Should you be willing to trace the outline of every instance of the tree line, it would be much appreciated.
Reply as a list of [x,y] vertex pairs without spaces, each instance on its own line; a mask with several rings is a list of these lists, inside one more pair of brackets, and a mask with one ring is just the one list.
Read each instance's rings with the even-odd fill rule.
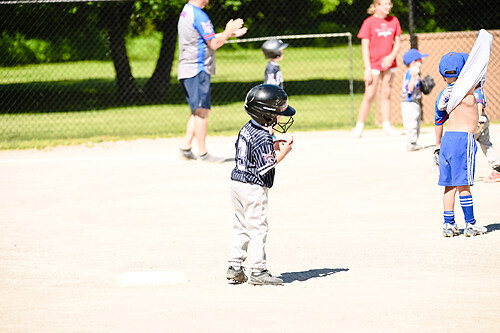
[[[177,39],[177,19],[186,0],[158,0],[58,3],[18,4],[0,5],[0,65],[5,66],[30,63],[112,59],[115,68],[118,97],[122,101],[153,100],[164,97],[171,79],[170,75]],[[244,37],[313,33],[350,32],[356,35],[364,19],[368,16],[366,11],[372,0],[212,0],[206,9],[217,31],[223,30],[228,19],[242,17],[250,32]],[[485,0],[469,1],[429,0],[394,0],[392,14],[400,19],[403,31],[408,32],[408,12],[413,9],[414,32],[431,32],[454,31],[496,28],[500,23],[499,11],[488,11],[489,6]],[[139,89],[132,74],[125,44],[125,36],[137,36],[159,30],[163,37],[157,63],[153,74],[144,87]]]

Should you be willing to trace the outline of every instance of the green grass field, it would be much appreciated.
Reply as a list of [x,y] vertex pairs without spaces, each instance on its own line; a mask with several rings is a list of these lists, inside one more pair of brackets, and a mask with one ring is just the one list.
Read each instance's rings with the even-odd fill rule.
[[[115,83],[115,74],[112,62],[94,61],[81,62],[0,68],[0,95],[4,102],[0,109],[0,149],[44,148],[59,145],[90,144],[103,141],[130,140],[138,138],[158,138],[182,136],[190,113],[177,79],[177,61],[173,64],[171,85],[163,104],[124,106],[114,99]],[[292,131],[302,131],[344,129],[352,127],[363,93],[361,52],[358,45],[353,48],[353,58],[354,97],[349,96],[350,59],[347,46],[324,48],[304,48],[291,46],[285,50],[285,59],[280,63],[285,80],[285,89],[289,95],[289,103],[298,110]],[[243,109],[243,102],[246,92],[253,86],[262,82],[266,62],[260,50],[242,50],[223,47],[217,51],[217,73],[212,78],[212,112],[209,119],[209,135],[234,135],[249,118]],[[154,71],[159,44],[157,37],[130,40],[128,46],[132,72],[139,86],[143,85]],[[372,113],[368,126],[374,122]]]

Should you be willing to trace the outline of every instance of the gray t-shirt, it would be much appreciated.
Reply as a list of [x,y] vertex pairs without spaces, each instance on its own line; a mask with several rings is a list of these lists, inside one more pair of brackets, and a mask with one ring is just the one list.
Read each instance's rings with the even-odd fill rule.
[[179,48],[178,79],[190,78],[196,76],[199,72],[204,71],[211,75],[215,75],[215,51],[208,47],[205,41],[215,38],[215,34],[213,26],[207,14],[200,8],[188,3],[184,6],[178,22]]

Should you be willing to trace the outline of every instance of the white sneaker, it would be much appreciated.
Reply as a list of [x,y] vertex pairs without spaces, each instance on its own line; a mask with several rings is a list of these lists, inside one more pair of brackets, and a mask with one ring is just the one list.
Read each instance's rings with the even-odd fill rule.
[[401,133],[397,130],[391,125],[387,127],[385,127],[384,126],[383,131],[386,135],[391,136],[399,136]]
[[407,151],[409,152],[416,151],[421,149],[423,148],[419,145],[414,143],[410,144],[408,144],[407,147]]
[[456,224],[456,223],[452,225],[448,223],[444,223],[443,226],[443,236],[446,237],[452,237],[457,236],[461,233],[460,232]]
[[467,223],[465,228],[464,233],[466,237],[475,236],[483,234],[485,234],[488,232],[486,227],[480,226],[476,224],[473,224]]
[[351,133],[351,137],[354,138],[360,138],[362,135],[363,130],[361,129],[354,128]]

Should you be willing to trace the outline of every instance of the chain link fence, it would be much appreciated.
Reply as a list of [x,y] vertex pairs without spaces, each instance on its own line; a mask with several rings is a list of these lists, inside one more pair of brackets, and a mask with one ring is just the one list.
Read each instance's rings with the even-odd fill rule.
[[[62,143],[73,140],[111,140],[127,137],[165,137],[182,135],[190,113],[177,77],[177,20],[184,1],[100,1],[37,0],[31,1],[0,1],[0,137],[0,150],[34,140],[46,140]],[[242,17],[250,31],[239,40],[231,40],[217,51],[217,73],[212,78],[212,110],[209,123],[209,134],[235,134],[247,118],[242,105],[246,92],[255,85],[263,82],[267,62],[260,49],[264,40],[276,35],[289,45],[280,64],[291,103],[298,111],[293,130],[349,129],[355,120],[364,90],[361,49],[357,34],[371,1],[341,1],[334,11],[328,8],[329,1],[313,0],[267,0],[237,1],[211,0],[207,11],[217,31],[221,31],[228,19]],[[398,77],[403,75],[402,55],[412,45],[431,55],[422,67],[433,75],[437,83],[435,91],[442,88],[434,59],[449,51],[468,52],[478,29],[495,29],[500,22],[499,13],[472,10],[481,4],[462,4],[445,1],[393,1],[393,14],[399,18],[404,32],[402,49],[398,57]],[[493,88],[498,82],[498,32],[495,39],[486,88],[491,107],[490,118],[494,121],[500,119],[498,98]],[[400,122],[400,79],[396,79],[393,88],[392,117],[396,123]],[[432,122],[431,95],[424,98],[424,122]],[[454,38],[451,43],[446,31],[472,30],[463,40]],[[378,124],[377,112],[372,112],[367,125]],[[423,43],[430,38],[438,42]]]

